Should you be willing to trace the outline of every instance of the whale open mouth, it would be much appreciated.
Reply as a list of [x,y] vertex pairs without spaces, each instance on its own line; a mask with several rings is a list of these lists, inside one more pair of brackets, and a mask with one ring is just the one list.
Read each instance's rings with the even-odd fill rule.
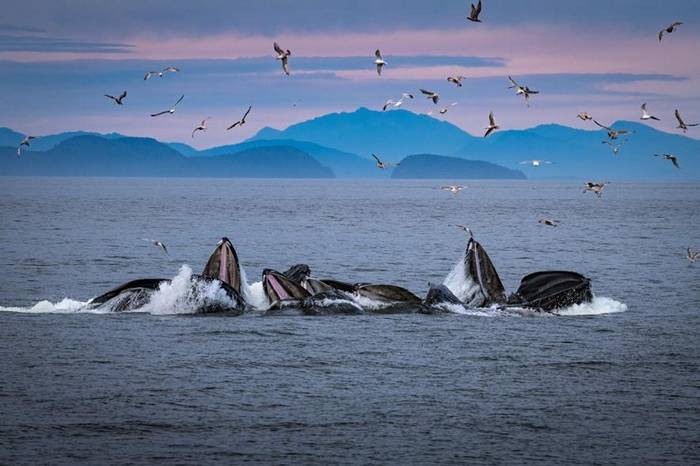
[[[301,284],[295,281],[287,275],[287,271],[283,274],[270,269],[263,270],[263,285],[265,293],[271,303],[278,301],[291,300],[303,300],[311,295],[307,290],[303,288]],[[291,274],[294,276],[303,276],[301,275]],[[290,271],[295,270],[294,266]]]
[[238,257],[235,249],[229,239],[224,236],[221,240],[207,262],[201,275],[206,278],[217,279],[231,286],[236,292],[240,293],[241,289],[241,272]]
[[465,267],[467,276],[470,276],[477,283],[485,301],[482,305],[487,305],[497,303],[503,303],[506,301],[505,290],[494,266],[484,248],[475,240],[472,237],[469,241],[465,258]]

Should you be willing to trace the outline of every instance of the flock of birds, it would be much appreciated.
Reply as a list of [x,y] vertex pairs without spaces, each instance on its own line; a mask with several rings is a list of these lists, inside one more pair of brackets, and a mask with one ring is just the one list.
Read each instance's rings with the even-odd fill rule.
[[[617,129],[600,123],[587,112],[581,112],[576,116],[584,122],[590,121],[607,132],[608,139],[600,142],[609,146],[614,155],[618,155],[627,140],[626,136],[634,132],[626,129]],[[530,107],[530,98],[540,92],[516,81],[512,76],[508,76],[509,85],[507,89],[515,89],[515,96],[522,96],[527,106]],[[273,49],[285,75],[290,76],[289,60],[292,55],[291,49],[284,49],[275,41]],[[400,108],[406,102],[415,98],[412,93],[402,93],[400,99],[388,99],[382,107],[383,111]],[[594,182],[590,181],[585,183],[583,193],[592,192],[600,199],[608,182]],[[157,71],[147,71],[142,79],[146,81],[153,77],[163,78],[167,73],[179,73],[180,69],[172,65]],[[479,0],[477,4],[472,3],[467,20],[474,23],[481,23],[482,1]],[[376,68],[377,75],[381,77],[383,68],[388,65],[380,50],[376,48],[373,63]],[[493,111],[488,114],[488,124],[485,128],[484,139],[501,128],[496,121]],[[686,123],[677,108],[673,114],[678,124],[677,128],[686,133],[689,128],[699,126],[700,123]],[[663,40],[664,36],[675,32],[683,23],[676,21],[659,31],[658,36],[659,43]],[[169,109],[150,114],[151,118],[174,114],[178,105],[185,98],[184,93]],[[419,90],[423,96],[437,106],[441,96],[435,91],[421,88]],[[641,113],[640,121],[662,121],[658,117],[649,113],[646,102],[640,106]],[[399,162],[386,162],[377,155],[372,154],[378,169],[386,169],[398,166]],[[249,106],[241,118],[228,126],[225,130],[230,130],[245,124],[253,106]],[[680,168],[678,156],[668,153],[654,154],[654,156],[671,162],[676,168]],[[126,90],[116,96],[105,94],[103,95],[121,107],[128,94]],[[199,132],[207,132],[207,123],[212,117],[208,117],[195,126],[191,134],[192,139]],[[554,163],[550,161],[535,159],[522,161],[519,163],[537,167]],[[22,147],[29,147],[34,136],[26,135],[17,148],[17,156],[20,157]],[[447,81],[457,87],[462,87],[465,76],[447,76]],[[450,185],[439,188],[455,195],[466,188],[460,185]],[[687,258],[692,263],[700,256],[700,252],[687,248]],[[556,220],[544,218],[537,222],[547,226],[556,227],[561,223]],[[167,247],[160,240],[147,240],[161,249],[167,254]],[[436,111],[442,115],[446,114],[450,107],[457,105],[456,101],[447,106],[441,107]],[[427,115],[433,115],[431,110]]]

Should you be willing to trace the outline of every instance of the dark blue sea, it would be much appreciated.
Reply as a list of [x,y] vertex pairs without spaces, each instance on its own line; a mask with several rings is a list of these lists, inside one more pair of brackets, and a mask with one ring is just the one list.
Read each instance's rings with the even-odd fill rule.
[[[130,464],[478,464],[687,465],[700,463],[700,262],[691,265],[684,255],[687,247],[700,248],[700,184],[611,183],[600,198],[582,191],[582,181],[465,182],[467,189],[456,195],[440,190],[441,181],[192,179],[4,178],[0,185],[0,464]],[[143,277],[171,278],[199,272],[220,238],[226,235],[234,243],[251,289],[259,289],[261,270],[307,262],[315,276],[354,282],[394,283],[424,296],[430,283],[441,283],[463,256],[467,236],[453,225],[468,224],[493,260],[509,293],[526,273],[549,269],[575,270],[592,278],[595,301],[553,314],[479,311],[448,315],[266,316],[254,311],[238,316],[195,316],[174,296],[163,296],[145,312],[99,313],[81,311],[84,302],[121,283]],[[170,248],[168,256],[143,239],[160,239]],[[557,229],[537,223],[543,216],[562,221]]]

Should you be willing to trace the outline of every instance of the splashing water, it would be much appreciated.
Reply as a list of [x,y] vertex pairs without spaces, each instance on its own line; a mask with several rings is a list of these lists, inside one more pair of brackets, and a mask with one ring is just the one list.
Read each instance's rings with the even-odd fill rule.
[[627,305],[623,303],[607,297],[594,297],[593,301],[586,303],[576,304],[564,309],[555,312],[555,314],[562,316],[578,316],[597,315],[624,312],[628,309]]
[[264,291],[262,281],[254,282],[253,284],[249,284],[243,266],[240,267],[241,281],[241,294],[247,305],[248,305],[258,310],[263,310],[269,308],[270,304],[268,299]]
[[170,283],[164,282],[144,306],[133,311],[149,313],[155,315],[180,314],[191,314],[206,306],[219,304],[223,307],[228,308],[234,307],[236,304],[220,286],[218,282],[192,281],[192,269],[184,264]]
[[[192,280],[192,269],[184,264],[170,283],[164,282],[159,287],[151,296],[147,303],[137,309],[132,309],[127,312],[149,313],[155,315],[180,314],[192,314],[205,307],[219,305],[224,308],[235,307],[237,303],[233,301],[217,282]],[[0,307],[0,311],[35,313],[106,313],[111,312],[109,304],[92,308],[88,307],[89,301],[84,302],[66,298],[57,303],[44,300],[29,308],[15,307]]]
[[465,274],[464,258],[460,259],[447,276],[443,283],[459,300],[467,304],[468,306],[474,303],[481,303],[484,299],[480,286],[469,276]]

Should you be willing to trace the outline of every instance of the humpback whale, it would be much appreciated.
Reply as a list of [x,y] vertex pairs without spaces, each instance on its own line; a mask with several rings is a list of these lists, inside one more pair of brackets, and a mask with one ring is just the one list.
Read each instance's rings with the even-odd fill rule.
[[[351,295],[347,292],[323,281],[311,278],[309,266],[305,264],[297,264],[282,273],[267,268],[263,273],[263,288],[267,297],[271,304],[266,312],[274,314],[293,308],[307,315],[342,314],[359,314],[363,312],[362,308],[351,299]],[[331,282],[340,284],[342,282]]]
[[[224,237],[219,242],[200,275],[193,275],[190,293],[197,294],[203,285],[214,283],[223,290],[231,302],[226,304],[219,301],[208,300],[204,296],[196,312],[201,313],[228,312],[241,313],[245,307],[245,302],[241,295],[241,271],[236,251],[229,239]],[[171,283],[171,279],[138,279],[126,283],[90,300],[87,305],[92,309],[100,308],[115,312],[120,312],[139,309],[148,303],[155,292],[159,290],[165,284]]]
[[443,285],[431,285],[427,294],[421,305],[419,312],[425,314],[430,314],[447,313],[452,312],[455,308],[462,310],[466,310],[466,307],[462,301],[453,294],[447,286]]
[[[550,311],[593,300],[590,279],[576,272],[564,271],[542,271],[529,274],[522,279],[518,290],[507,298],[504,286],[487,252],[467,228],[462,228],[470,234],[463,260],[449,273],[442,285],[431,285],[424,301],[406,288],[389,284],[357,283],[312,278],[309,265],[297,263],[284,272],[266,268],[262,274],[262,289],[269,305],[265,312],[272,314],[289,311],[308,315],[413,312],[433,314],[488,307],[507,308],[526,308],[544,311]],[[224,312],[238,314],[243,313],[247,306],[241,289],[245,284],[237,253],[230,240],[224,236],[217,244],[200,274],[174,279],[149,278],[130,281],[90,300],[86,306],[115,312],[138,310],[148,305],[156,292],[165,291],[170,283],[181,292],[184,284],[184,297],[197,313]]]
[[593,297],[590,280],[577,272],[563,271],[542,271],[529,274],[523,278],[517,291],[506,298],[505,289],[495,268],[483,246],[470,235],[464,258],[463,267],[456,267],[443,282],[447,290],[437,287],[431,288],[424,303],[424,308],[433,309],[439,304],[456,304],[455,299],[470,308],[489,307],[495,305],[501,308],[520,307],[543,311],[552,311],[573,305],[591,301]]

